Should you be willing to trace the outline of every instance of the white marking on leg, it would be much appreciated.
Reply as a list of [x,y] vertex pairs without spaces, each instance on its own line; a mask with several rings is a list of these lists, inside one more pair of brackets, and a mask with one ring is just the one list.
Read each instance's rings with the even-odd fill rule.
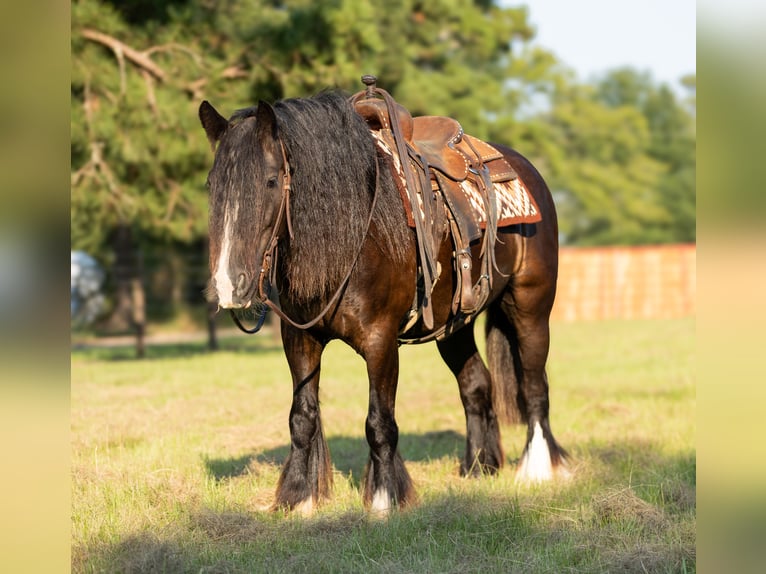
[[519,464],[516,479],[519,482],[541,482],[550,480],[553,476],[553,469],[548,444],[544,437],[542,429],[539,423],[535,423],[532,439],[527,446],[526,451]]
[[226,308],[233,308],[232,294],[234,287],[228,272],[231,247],[232,226],[238,217],[239,203],[235,201],[231,212],[227,209],[224,216],[224,228],[223,241],[214,277],[219,307]]
[[391,508],[391,498],[388,490],[384,488],[380,488],[374,493],[371,505],[371,511],[383,515],[388,514]]
[[313,497],[310,497],[295,505],[293,509],[294,512],[304,517],[308,517],[312,515],[315,507],[314,501]]

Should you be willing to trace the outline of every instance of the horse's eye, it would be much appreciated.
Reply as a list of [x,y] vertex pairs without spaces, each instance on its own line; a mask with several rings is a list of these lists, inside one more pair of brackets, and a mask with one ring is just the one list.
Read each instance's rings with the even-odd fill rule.
[[277,177],[271,177],[267,182],[267,187],[270,189],[276,188],[277,184]]

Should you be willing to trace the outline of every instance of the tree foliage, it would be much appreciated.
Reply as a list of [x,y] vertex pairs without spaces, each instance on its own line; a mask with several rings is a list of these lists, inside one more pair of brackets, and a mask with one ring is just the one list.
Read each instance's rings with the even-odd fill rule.
[[71,131],[72,169],[72,239],[75,246],[99,253],[111,230],[120,225],[130,226],[149,238],[190,240],[205,233],[206,198],[198,182],[210,158],[206,144],[197,137],[195,97],[206,72],[202,58],[192,43],[185,40],[180,31],[165,27],[131,27],[112,7],[90,0],[73,4],[72,110]]
[[[673,91],[630,69],[612,71],[594,85],[579,85],[549,51],[529,44],[535,35],[525,7],[505,8],[490,0],[225,0],[173,0],[129,2],[78,0],[72,3],[72,126],[72,247],[104,254],[110,232],[119,226],[130,226],[147,244],[199,241],[207,232],[205,177],[212,156],[196,116],[201,99],[211,99],[219,109],[232,110],[265,100],[308,95],[332,87],[356,92],[362,73],[375,73],[382,85],[415,114],[448,115],[459,119],[468,133],[513,146],[533,159],[556,193],[564,241],[576,244],[637,243],[695,240],[695,138],[693,102],[681,102]],[[694,77],[685,80],[693,91]]]

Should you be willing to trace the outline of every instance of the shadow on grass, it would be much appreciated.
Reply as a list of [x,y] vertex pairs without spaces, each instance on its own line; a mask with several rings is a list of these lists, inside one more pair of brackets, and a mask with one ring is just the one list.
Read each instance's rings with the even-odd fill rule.
[[206,341],[172,342],[148,342],[145,347],[145,358],[137,359],[135,342],[115,342],[79,343],[72,346],[71,352],[72,356],[93,360],[106,361],[130,361],[163,360],[188,357],[205,354],[230,352],[237,353],[262,353],[269,354],[282,352],[282,346],[280,341],[273,337],[247,337],[245,335],[221,338],[218,343],[219,347],[217,351],[211,351],[208,347]]
[[[393,513],[386,521],[366,514],[361,510],[321,511],[309,519],[277,512],[254,512],[236,506],[225,508],[196,500],[188,503],[174,520],[161,527],[151,524],[121,534],[114,542],[103,541],[72,548],[72,572],[362,572],[612,572],[639,573],[694,572],[696,568],[695,509],[678,512],[639,496],[631,487],[586,479],[547,490],[500,491],[483,488],[452,490],[426,496],[415,508]],[[658,474],[669,474],[688,465],[689,455],[655,458]],[[210,465],[223,479],[245,462],[237,458],[228,466]]]
[[[400,434],[400,451],[405,461],[425,462],[450,456],[455,459],[456,469],[465,445],[465,436],[452,430],[428,432],[419,434]],[[357,489],[367,461],[369,448],[364,438],[356,437],[336,436],[327,439],[334,467],[351,481]],[[284,445],[269,450],[237,457],[220,459],[206,458],[204,464],[210,476],[218,481],[224,480],[247,474],[252,463],[268,464],[281,466],[289,454],[290,445]]]

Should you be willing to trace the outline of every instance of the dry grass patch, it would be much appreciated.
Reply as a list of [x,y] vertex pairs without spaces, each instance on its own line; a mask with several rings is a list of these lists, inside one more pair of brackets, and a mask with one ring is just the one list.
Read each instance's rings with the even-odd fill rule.
[[591,507],[596,519],[600,525],[604,525],[616,523],[627,523],[634,524],[637,528],[654,533],[659,532],[667,528],[669,521],[661,509],[639,498],[631,488],[625,488],[618,490],[613,490],[593,496]]

